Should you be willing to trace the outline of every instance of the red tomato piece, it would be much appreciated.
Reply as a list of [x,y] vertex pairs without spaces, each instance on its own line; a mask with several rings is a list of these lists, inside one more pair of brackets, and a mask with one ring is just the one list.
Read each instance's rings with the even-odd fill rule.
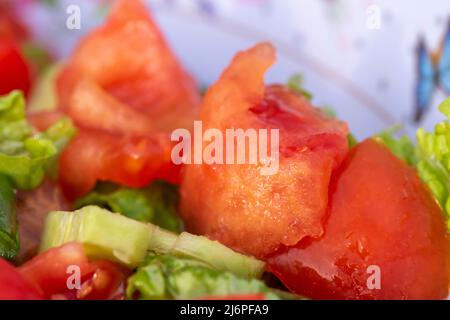
[[[74,294],[72,291],[72,295],[66,292],[64,297],[82,300],[123,300],[125,296],[126,279],[130,272],[122,267],[112,262],[105,260],[99,260],[91,262],[89,270],[83,277],[83,282],[80,289]],[[58,296],[53,296],[54,300]]]
[[92,81],[84,80],[77,85],[70,99],[67,112],[77,125],[84,127],[96,129],[100,129],[111,132],[117,132],[127,134],[150,134],[156,131],[153,124],[154,120],[151,120],[140,112],[119,101],[105,91]]
[[[171,158],[172,143],[169,134],[132,135],[108,132],[104,130],[94,130],[80,127],[77,134],[62,153],[59,162],[59,182],[66,197],[74,199],[85,194],[91,190],[99,180],[110,181],[130,187],[144,187],[155,179],[163,179],[169,182],[178,184],[180,180],[180,173],[181,167],[172,163]],[[28,119],[38,131],[43,131],[65,115],[61,112],[51,112],[33,113],[28,115]]]
[[[137,110],[152,123],[151,128],[168,131],[181,127],[192,127],[192,121],[197,114],[200,99],[196,85],[190,76],[183,69],[150,16],[147,9],[141,0],[119,0],[115,4],[105,24],[91,33],[80,42],[61,75],[58,81],[58,90],[62,107],[67,109],[76,86],[84,79],[89,79],[124,104]],[[94,119],[101,123],[103,118]],[[133,118],[128,122],[133,125]]]
[[[159,178],[174,182],[179,182],[179,166],[173,165],[170,156],[171,149],[170,132],[177,128],[190,128],[198,112],[200,100],[199,93],[193,80],[184,70],[171,51],[141,0],[119,0],[115,4],[106,23],[81,41],[59,77],[57,85],[62,113],[69,115],[80,129],[78,135],[70,144],[63,154],[60,161],[60,180],[66,195],[71,198],[83,195],[91,189],[98,180],[106,180],[132,187],[142,187]],[[32,114],[36,126],[40,127],[49,122],[50,114],[41,116]]]
[[[69,243],[60,247],[51,249],[35,257],[20,267],[19,270],[23,277],[33,284],[38,291],[47,298],[58,299],[115,299],[123,297],[123,287],[127,271],[112,262],[100,260],[99,261],[89,262],[84,252],[83,245],[76,243]],[[69,277],[77,272],[68,268],[75,267],[79,268],[80,283],[80,288],[69,288],[69,284],[73,284]]]
[[[274,48],[268,44],[259,44],[253,48],[237,54],[218,82],[210,88],[205,97],[200,116],[204,127],[217,128],[224,132],[227,128],[257,129],[279,129],[279,141],[280,151],[278,172],[273,175],[265,176],[260,173],[261,165],[245,164],[185,165],[181,191],[181,211],[188,229],[194,233],[203,234],[237,250],[262,258],[272,253],[281,245],[293,245],[305,237],[319,237],[323,231],[322,221],[326,212],[328,200],[328,187],[332,170],[340,164],[348,149],[346,124],[327,118],[321,111],[311,106],[309,101],[281,85],[265,86],[263,76],[275,59]],[[235,140],[235,155],[237,152],[237,141]],[[247,142],[246,154],[250,153]]]
[[13,90],[22,90],[26,96],[29,92],[31,84],[31,76],[29,67],[17,46],[11,41],[0,38],[0,72],[1,76],[0,81],[0,95],[7,94]]
[[39,300],[43,298],[30,283],[20,274],[15,267],[3,259],[0,258],[0,300]]
[[333,180],[331,191],[330,213],[324,235],[321,239],[303,241],[293,247],[285,249],[269,259],[269,270],[275,273],[287,287],[297,293],[320,299],[441,299],[447,297],[449,286],[449,241],[443,218],[443,214],[424,184],[420,180],[415,171],[397,158],[384,146],[372,140],[366,140],[353,149],[340,170]]
[[47,297],[49,297],[53,294],[59,293],[67,290],[67,280],[69,276],[67,269],[71,265],[79,267],[82,274],[89,270],[89,263],[81,244],[71,243],[58,248],[51,249],[35,257],[20,267],[19,270],[24,277],[31,283],[33,283],[40,292]]
[[63,152],[59,161],[59,179],[65,195],[72,199],[81,196],[93,188],[98,180],[111,181],[123,185],[136,188],[145,186],[155,179],[162,179],[174,183],[179,183],[179,173],[180,167],[173,164],[171,160],[172,143],[168,134],[144,136],[123,136],[97,130],[82,129]]

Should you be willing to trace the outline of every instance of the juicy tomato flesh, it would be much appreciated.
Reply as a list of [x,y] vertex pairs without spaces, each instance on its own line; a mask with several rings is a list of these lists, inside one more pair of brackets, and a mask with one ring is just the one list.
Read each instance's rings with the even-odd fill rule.
[[97,130],[81,129],[61,155],[59,162],[59,180],[65,195],[71,199],[81,196],[91,190],[99,180],[110,181],[130,187],[145,187],[151,180],[162,179],[172,183],[179,183],[179,173],[180,167],[175,165],[171,161],[171,153],[172,145],[168,134],[145,136],[123,136]]
[[29,67],[26,62],[19,49],[13,42],[0,37],[0,74],[2,75],[0,79],[0,95],[8,94],[11,90],[22,90],[26,96],[29,92],[31,84],[31,76]]
[[15,267],[5,260],[0,258],[0,300],[39,300],[43,298],[39,292],[27,281]]
[[109,181],[131,187],[144,187],[156,179],[162,179],[178,184],[180,167],[173,164],[170,155],[172,144],[170,140],[170,132],[176,128],[190,128],[198,112],[200,99],[196,86],[192,79],[184,70],[166,43],[143,3],[138,0],[118,0],[115,4],[105,24],[82,39],[60,75],[57,82],[60,107],[58,112],[31,116],[37,127],[44,128],[58,117],[58,114],[70,116],[79,129],[77,136],[70,143],[60,158],[59,169],[59,178],[65,195],[71,199],[81,196],[91,190],[99,180]]
[[[32,284],[39,293],[47,299],[123,299],[124,288],[127,272],[123,268],[112,262],[104,260],[89,262],[84,252],[83,245],[76,243],[69,243],[59,247],[51,249],[35,257],[20,267],[19,268],[20,274]],[[79,281],[75,278],[79,276]]]
[[[275,59],[274,48],[268,44],[261,44],[237,55],[217,83],[210,88],[205,97],[201,112],[201,119],[205,128],[220,128],[224,133],[227,128],[258,129],[279,129],[279,167],[275,174],[263,175],[260,170],[263,165],[244,164],[236,165],[232,164],[222,165],[218,164],[184,165],[181,192],[181,211],[188,230],[200,234],[204,234],[236,250],[262,258],[272,253],[281,245],[293,245],[305,237],[320,237],[323,231],[323,219],[327,209],[329,181],[332,171],[340,164],[348,149],[346,124],[327,118],[322,112],[312,106],[307,99],[280,85],[264,86],[264,74]],[[267,146],[271,147],[270,133]],[[239,152],[236,139],[235,150]],[[249,154],[248,143],[245,152]]]
[[[144,187],[155,179],[162,179],[177,185],[180,181],[180,166],[173,164],[171,157],[172,144],[168,133],[138,134],[124,134],[118,129],[114,132],[98,129],[79,127],[77,134],[64,150],[59,159],[59,171],[58,176],[61,188],[65,196],[70,199],[74,199],[87,193],[94,187],[97,181],[110,181],[130,187]],[[60,111],[28,114],[28,119],[37,130],[43,131],[66,115]],[[121,126],[119,122],[115,122],[116,126]]]
[[67,113],[75,123],[83,127],[98,129],[110,132],[129,134],[151,134],[155,132],[153,121],[149,119],[140,112],[132,108],[128,105],[122,103],[116,99],[92,81],[85,80],[78,85],[75,90],[68,105]]
[[414,170],[398,159],[387,148],[372,140],[366,140],[353,149],[333,179],[330,198],[330,211],[323,238],[314,240],[307,239],[292,247],[286,248],[269,258],[269,268],[291,291],[318,299],[442,299],[448,295],[449,283],[449,242],[441,210],[433,199],[429,191],[422,183]]
[[[194,118],[197,114],[200,98],[195,84],[190,75],[185,72],[167,44],[158,28],[149,15],[147,9],[141,0],[119,0],[115,4],[105,24],[80,41],[74,53],[69,60],[58,81],[58,90],[62,107],[68,108],[76,88],[83,80],[88,79],[96,84],[120,103],[124,104],[133,109],[141,115],[140,123],[145,120],[153,130],[171,130],[182,127],[190,127]],[[102,118],[95,118],[97,122],[102,122]],[[133,124],[133,119],[129,119],[129,123]]]

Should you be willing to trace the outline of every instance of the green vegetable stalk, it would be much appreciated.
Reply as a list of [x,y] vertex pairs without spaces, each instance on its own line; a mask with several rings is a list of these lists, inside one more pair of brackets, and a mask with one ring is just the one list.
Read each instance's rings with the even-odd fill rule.
[[87,255],[92,258],[104,258],[116,261],[130,267],[134,267],[140,264],[149,250],[163,254],[167,254],[194,259],[215,270],[228,271],[244,278],[259,278],[265,270],[265,263],[252,257],[238,253],[216,241],[212,241],[205,237],[194,235],[184,232],[179,235],[152,224],[140,222],[95,206],[86,206],[74,212],[51,212],[46,219],[41,244],[41,251],[73,241],[81,243],[85,246]]
[[43,251],[53,247],[57,247],[65,243],[74,241],[83,244],[87,255],[93,259],[107,259],[115,261],[132,268],[137,266],[145,257],[150,241],[150,234],[146,225],[136,221],[95,206],[88,206],[73,212],[50,212],[47,217],[45,223],[42,237],[40,250]]
[[179,257],[191,258],[203,263],[209,267],[216,270],[229,271],[236,275],[245,278],[260,278],[265,270],[265,263],[255,258],[236,252],[217,241],[214,241],[202,236],[195,235],[185,232],[178,235],[155,226],[149,225],[151,233],[149,249],[161,254],[168,254]]
[[11,183],[7,177],[3,175],[0,175],[0,256],[7,259],[13,258],[19,252],[19,241],[18,228],[15,205],[15,195],[13,187]]

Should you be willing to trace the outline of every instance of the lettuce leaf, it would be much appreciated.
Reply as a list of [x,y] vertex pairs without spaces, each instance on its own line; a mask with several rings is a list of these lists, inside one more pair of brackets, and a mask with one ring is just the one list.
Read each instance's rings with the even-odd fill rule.
[[41,182],[47,170],[55,172],[56,157],[76,132],[72,122],[68,119],[63,119],[56,123],[43,133],[35,133],[31,125],[27,122],[25,112],[25,101],[23,95],[20,91],[13,91],[8,95],[0,97],[0,173],[8,177],[12,181],[15,188],[22,189],[31,189],[37,187]]
[[177,215],[178,197],[178,187],[163,181],[156,181],[146,188],[140,189],[135,189],[123,187],[119,187],[109,184],[98,185],[95,190],[84,197],[77,200],[75,204],[76,209],[89,205],[96,205],[139,221],[153,223],[165,229],[175,232],[181,232],[183,228],[181,220]]
[[267,287],[263,281],[254,279],[241,278],[230,272],[211,269],[203,263],[194,259],[179,257],[168,255],[160,255],[153,252],[150,252],[135,274],[128,279],[128,284],[126,293],[128,299],[158,300],[165,299],[187,299],[200,298],[210,296],[222,296],[238,294],[246,294],[263,293],[266,299],[295,299],[297,296]]
[[415,166],[417,162],[416,151],[416,147],[410,138],[406,135],[404,135],[399,138],[396,137],[397,133],[401,128],[401,125],[396,125],[388,129],[379,133],[375,138],[377,141],[381,142],[387,146],[396,156],[404,161],[410,165]]
[[19,251],[19,242],[18,225],[16,213],[15,198],[14,190],[9,179],[6,176],[0,175],[0,257],[7,259],[13,258]]
[[[444,211],[447,219],[450,217],[450,114],[450,97],[439,106],[439,110],[448,118],[437,124],[433,131],[428,132],[422,128],[419,128],[416,133],[416,144],[407,136],[403,136],[398,139],[395,136],[396,128],[380,133],[375,139],[384,143],[396,156],[415,168],[423,182],[428,186],[436,200]],[[446,221],[450,232],[450,220]]]

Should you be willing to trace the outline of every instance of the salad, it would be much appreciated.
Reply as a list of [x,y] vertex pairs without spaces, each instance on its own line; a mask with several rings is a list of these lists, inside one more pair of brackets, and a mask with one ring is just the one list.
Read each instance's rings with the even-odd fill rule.
[[[450,291],[450,120],[440,121],[432,132],[419,129],[415,139],[400,135],[392,128],[357,142],[346,122],[327,110],[312,105],[311,94],[303,89],[300,76],[293,76],[287,83],[265,84],[264,75],[276,63],[276,50],[271,43],[260,43],[237,53],[216,82],[203,92],[173,53],[141,0],[116,0],[105,22],[83,38],[65,61],[56,61],[33,41],[5,6],[0,13],[0,140],[0,299],[78,299],[82,300],[171,299],[446,299]],[[450,119],[450,98],[442,103],[439,110]],[[201,126],[203,141],[196,138]],[[25,54],[32,45],[34,55]]]

